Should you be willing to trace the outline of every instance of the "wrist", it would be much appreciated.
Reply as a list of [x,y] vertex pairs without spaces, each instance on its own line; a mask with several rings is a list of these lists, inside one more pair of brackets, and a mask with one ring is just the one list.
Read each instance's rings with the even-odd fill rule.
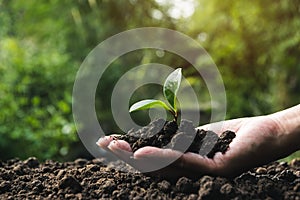
[[270,115],[268,115],[274,122],[276,129],[277,140],[278,148],[286,155],[287,155],[296,151],[300,149],[300,104],[298,105],[293,107]]

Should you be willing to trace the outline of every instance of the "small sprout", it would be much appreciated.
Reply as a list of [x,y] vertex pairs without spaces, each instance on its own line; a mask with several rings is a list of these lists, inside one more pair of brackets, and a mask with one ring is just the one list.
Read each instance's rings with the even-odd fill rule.
[[178,113],[176,102],[177,92],[178,92],[181,81],[182,75],[182,69],[178,68],[168,76],[164,84],[163,88],[163,92],[164,96],[168,102],[168,105],[164,102],[159,100],[151,99],[144,100],[137,102],[130,107],[129,112],[131,112],[139,110],[143,110],[156,107],[161,107],[169,111],[173,116],[175,120],[176,121],[177,121]]

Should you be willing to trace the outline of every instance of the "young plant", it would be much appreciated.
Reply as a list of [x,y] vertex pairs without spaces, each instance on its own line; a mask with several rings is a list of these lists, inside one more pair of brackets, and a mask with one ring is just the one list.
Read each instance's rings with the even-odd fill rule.
[[130,107],[129,112],[131,112],[139,110],[143,110],[156,107],[161,107],[165,109],[170,112],[173,116],[175,121],[177,121],[178,113],[176,102],[177,93],[181,82],[182,74],[182,69],[178,68],[170,74],[164,82],[163,91],[164,96],[168,102],[168,104],[160,100],[150,99],[148,99],[137,102]]

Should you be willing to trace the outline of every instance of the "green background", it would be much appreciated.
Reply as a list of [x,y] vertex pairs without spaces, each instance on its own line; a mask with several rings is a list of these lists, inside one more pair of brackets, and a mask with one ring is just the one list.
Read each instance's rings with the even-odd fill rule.
[[[29,0],[24,1],[0,0],[0,159],[4,160],[15,157],[24,158],[35,156],[42,160],[48,159],[69,160],[79,157],[90,157],[78,139],[72,116],[72,89],[77,70],[84,59],[93,48],[108,37],[123,31],[134,28],[148,26],[164,27],[179,31],[197,40],[212,57],[221,72],[227,93],[227,119],[248,116],[253,116],[272,113],[299,103],[300,87],[300,0],[261,0],[245,1],[201,0],[192,0],[194,11],[188,16],[174,17],[174,5],[166,3],[168,1],[111,0],[53,0],[49,1]],[[209,96],[202,80],[190,64],[168,52],[162,57],[157,56],[157,52],[152,50],[141,50],[121,57],[112,63],[101,79],[101,86],[97,88],[96,109],[102,114],[98,116],[107,133],[119,131],[113,120],[110,108],[110,97],[114,84],[123,73],[137,65],[156,62],[183,69],[183,73],[197,93],[204,117],[210,113]],[[156,97],[161,88],[156,86],[146,86],[139,89],[132,99],[132,102],[140,98]],[[143,112],[137,118],[148,119]],[[145,124],[149,121],[141,120],[137,123]]]

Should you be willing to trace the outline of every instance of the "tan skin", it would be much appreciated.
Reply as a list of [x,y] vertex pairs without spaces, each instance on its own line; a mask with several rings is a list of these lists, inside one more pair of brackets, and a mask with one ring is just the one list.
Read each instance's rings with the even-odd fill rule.
[[[231,130],[235,132],[236,136],[230,145],[228,151],[224,154],[218,153],[211,159],[192,153],[187,153],[183,154],[174,150],[166,149],[162,149],[154,147],[145,147],[138,150],[133,154],[128,143],[120,140],[116,141],[113,137],[107,136],[99,140],[97,144],[101,147],[112,152],[138,169],[142,167],[145,160],[149,161],[154,160],[178,159],[166,168],[155,171],[153,174],[160,174],[167,177],[184,176],[188,176],[195,177],[195,175],[207,174],[228,177],[236,176],[250,169],[284,157],[300,149],[300,104],[291,108],[269,115],[255,117],[235,119],[222,122],[222,128],[218,130],[213,130],[219,134],[226,130]],[[214,127],[216,123],[202,126],[197,128],[209,130]]]

